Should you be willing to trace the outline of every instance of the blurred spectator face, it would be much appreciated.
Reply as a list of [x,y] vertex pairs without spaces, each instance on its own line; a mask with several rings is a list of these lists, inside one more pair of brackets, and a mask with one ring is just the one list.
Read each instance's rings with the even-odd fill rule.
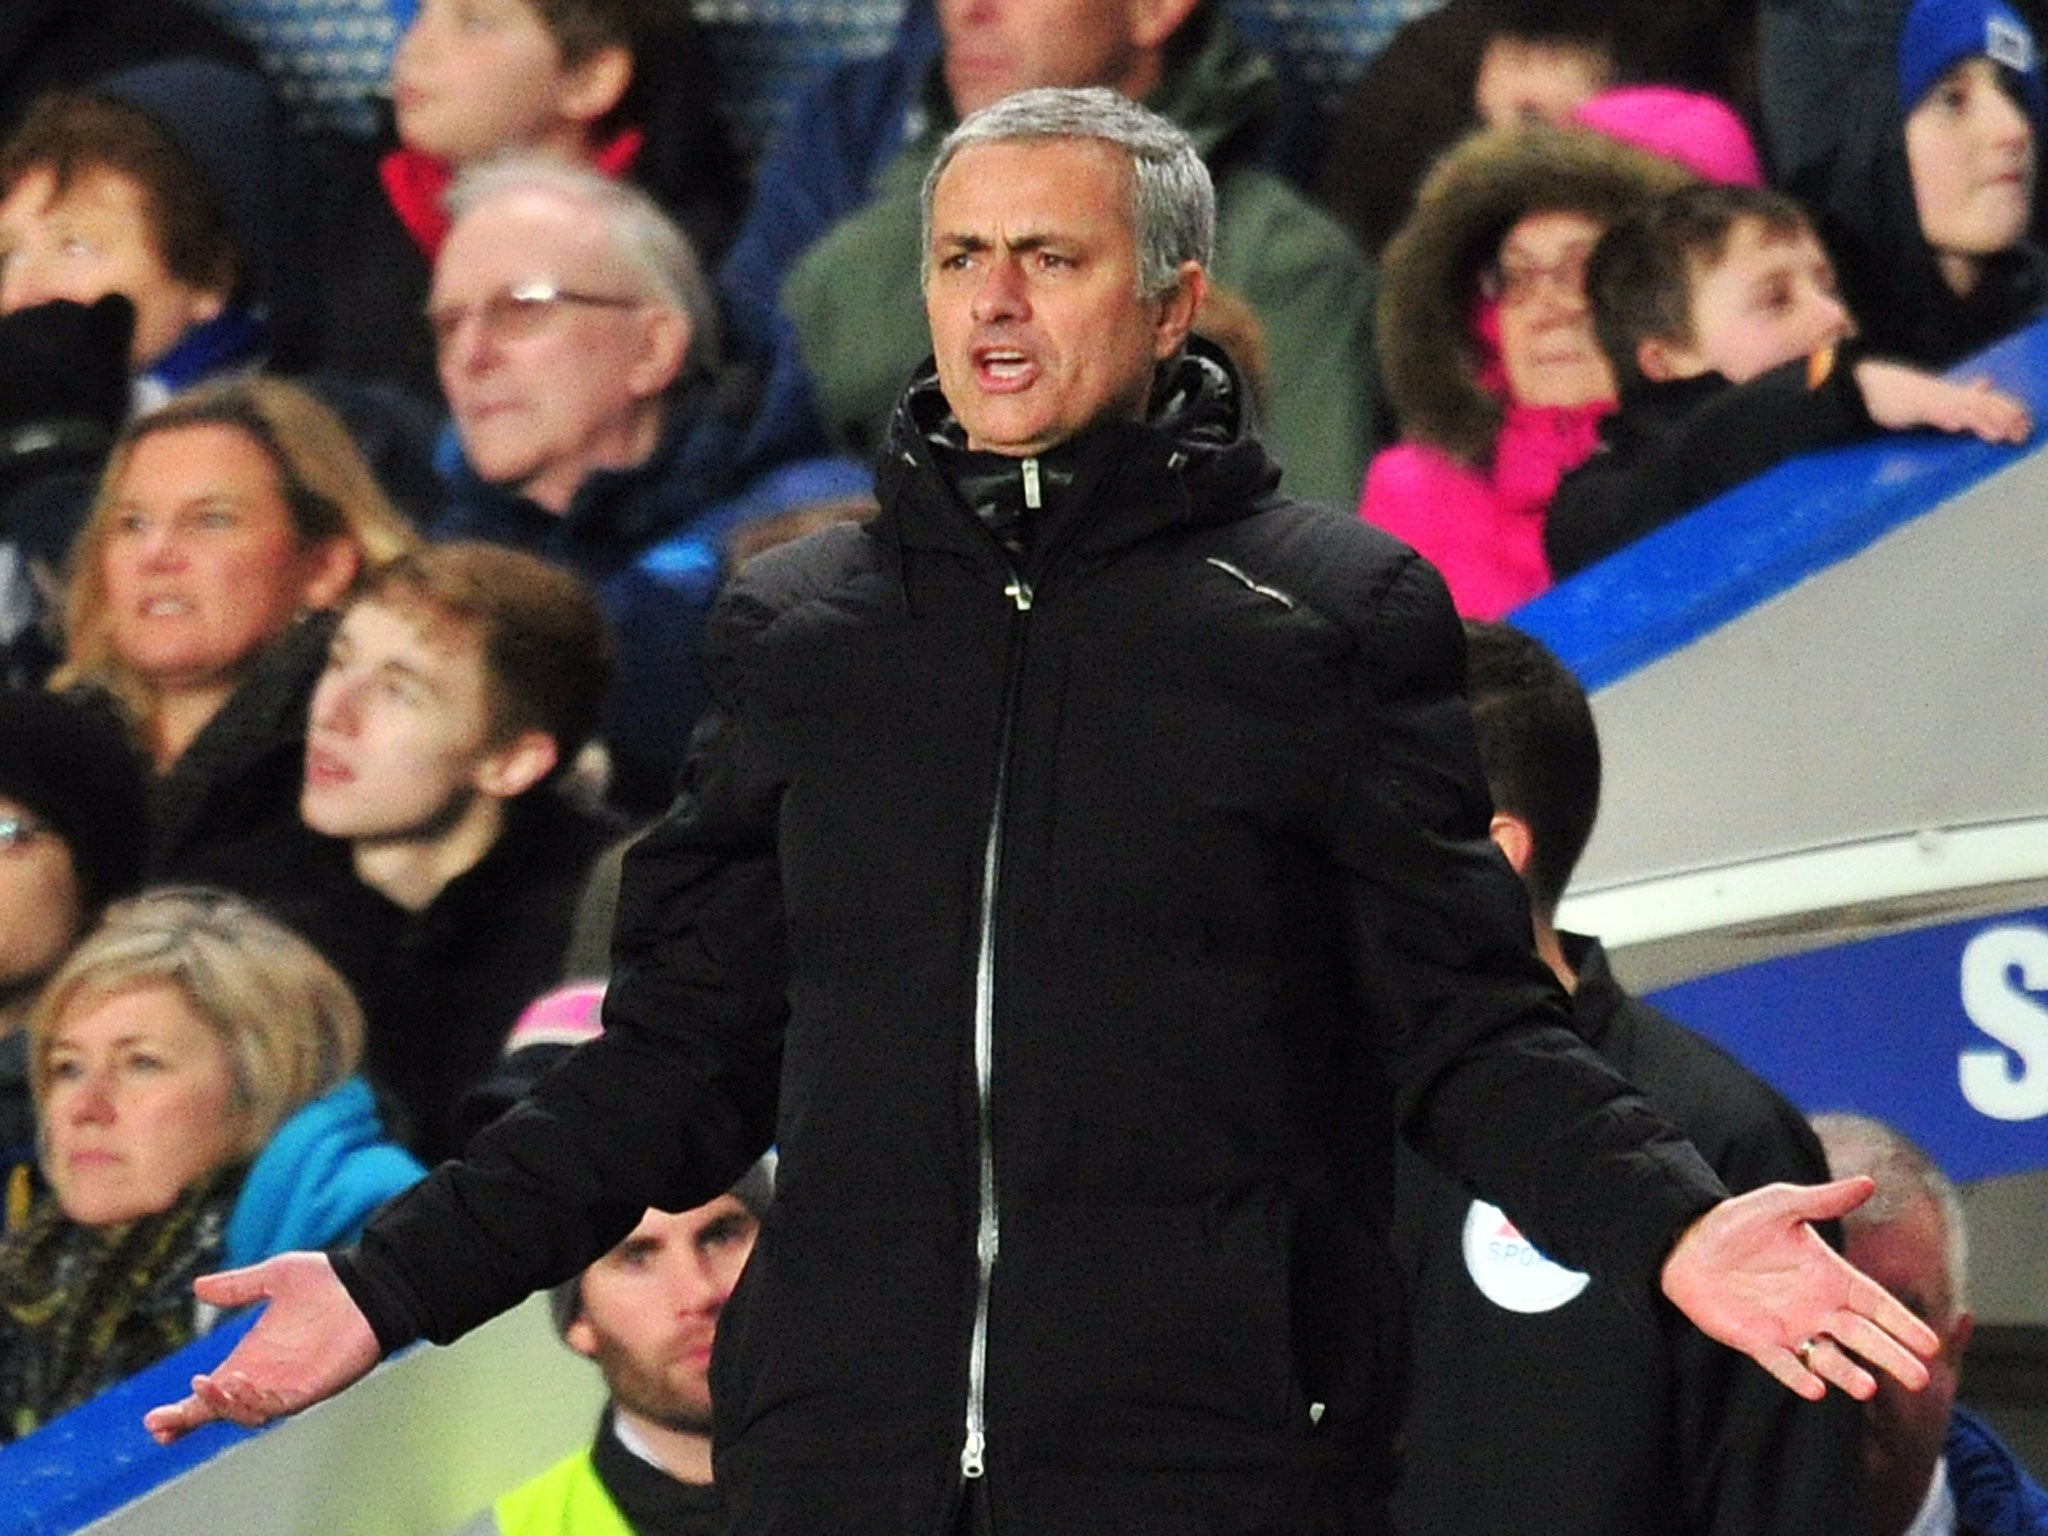
[[1106,86],[1139,100],[1158,82],[1162,66],[1157,51],[1192,8],[1193,0],[937,0],[944,45],[943,74],[956,113],[961,117],[1021,90],[1039,87]]
[[1944,76],[1905,119],[1905,139],[1917,213],[1924,238],[1941,258],[1950,286],[1965,294],[1974,285],[1975,259],[2008,249],[2026,233],[2032,214],[2035,162],[2033,130],[2025,111],[2009,93],[1993,60],[1979,55],[1962,62]]
[[1475,80],[1474,105],[1477,118],[1488,127],[1507,127],[1530,122],[1564,123],[1577,106],[1613,83],[1614,63],[1606,51],[1592,44],[1559,39],[1536,39],[1496,33],[1487,43]]
[[1692,345],[1681,347],[1658,341],[1646,344],[1661,351],[1661,368],[1644,367],[1646,377],[1685,378],[1716,371],[1738,385],[1843,340],[1854,330],[1846,307],[1838,296],[1834,270],[1824,248],[1809,230],[1790,237],[1768,229],[1760,220],[1742,219],[1731,228],[1721,259],[1711,268],[1694,267],[1691,302]]
[[227,1049],[174,984],[160,983],[81,999],[55,1022],[44,1066],[41,1113],[45,1171],[67,1217],[87,1226],[109,1226],[167,1210],[189,1186],[241,1152],[243,1115],[238,1107]]
[[1938,1206],[1923,1197],[1880,1224],[1847,1224],[1846,1254],[1850,1261],[1911,1308],[1942,1337],[1941,1351],[1929,1362],[1930,1382],[1921,1392],[1911,1392],[1885,1377],[1867,1406],[1868,1430],[1866,1445],[1877,1531],[1887,1535],[1904,1531],[1921,1505],[1942,1450],[1959,1384],[1962,1359],[1974,1322],[1970,1313],[1958,1310],[1950,1283],[1946,1230]]
[[976,449],[1018,455],[1035,453],[1071,437],[1100,419],[1141,417],[1157,363],[1177,351],[1202,290],[1198,280],[1157,301],[1140,299],[1128,162],[1120,151],[1096,140],[987,142],[964,147],[948,165],[934,192],[926,304],[942,391]]
[[623,48],[604,49],[571,67],[539,12],[524,0],[423,0],[400,43],[393,62],[392,93],[399,137],[408,147],[461,165],[509,149],[534,149],[573,157],[583,152],[587,127],[615,105],[630,79],[631,61]]
[[418,839],[444,833],[479,792],[502,789],[503,764],[494,739],[486,666],[478,635],[455,620],[425,623],[419,615],[361,599],[350,608],[331,643],[328,662],[312,696],[301,814],[308,827],[329,836],[351,839]]
[[236,427],[197,423],[147,433],[134,443],[112,492],[101,568],[114,650],[151,688],[170,691],[233,686],[259,654],[283,634],[301,608],[328,606],[340,597],[355,573],[354,551],[342,538],[309,545],[300,538],[285,500],[276,467],[261,446]]
[[1496,262],[1481,287],[1498,304],[1501,358],[1513,399],[1530,407],[1572,407],[1615,398],[1613,374],[1595,337],[1584,286],[1585,264],[1602,231],[1599,223],[1587,215],[1566,211],[1540,211],[1520,218],[1503,239]]
[[629,467],[645,460],[660,439],[662,394],[681,371],[690,334],[683,314],[650,297],[647,281],[610,247],[602,225],[577,206],[539,193],[517,192],[483,203],[456,221],[436,263],[428,314],[437,338],[440,377],[467,460],[484,481],[513,488],[550,511],[565,512],[576,490],[592,470]]
[[712,1430],[708,1371],[718,1318],[754,1246],[759,1224],[739,1199],[729,1193],[693,1210],[674,1215],[650,1210],[629,1236],[585,1273],[581,1283],[581,1311],[564,1335],[570,1347],[599,1364],[613,1397],[623,1407],[666,1428],[702,1435]]
[[130,175],[105,167],[84,167],[60,194],[55,170],[38,166],[20,177],[0,202],[0,313],[9,313],[60,298],[89,304],[113,292],[127,296],[137,308],[130,366],[139,371],[164,354],[190,326],[218,316],[226,305],[226,293],[198,288],[174,276],[164,262],[144,189]]
[[0,992],[48,973],[76,941],[83,919],[82,895],[67,843],[24,804],[0,794]]

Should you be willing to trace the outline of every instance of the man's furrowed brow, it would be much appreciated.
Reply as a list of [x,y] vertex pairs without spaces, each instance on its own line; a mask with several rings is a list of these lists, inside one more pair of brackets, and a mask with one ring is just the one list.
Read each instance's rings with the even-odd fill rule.
[[1012,236],[1004,236],[998,239],[984,235],[966,232],[941,233],[934,240],[935,252],[946,255],[961,254],[978,254],[1000,247],[1007,252],[1023,254],[1051,248],[1070,246],[1075,243],[1075,236],[1047,230],[1028,230]]

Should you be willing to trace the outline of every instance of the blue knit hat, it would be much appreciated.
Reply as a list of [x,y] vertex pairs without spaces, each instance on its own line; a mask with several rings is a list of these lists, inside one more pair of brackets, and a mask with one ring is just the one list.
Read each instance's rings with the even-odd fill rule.
[[2031,117],[2040,121],[2044,110],[2044,86],[2041,62],[2032,32],[2019,15],[2002,0],[1912,0],[1900,36],[1897,66],[1901,111],[1909,115],[1936,84],[1955,64],[1974,56],[1985,55],[2017,77]]
[[128,106],[153,121],[191,162],[232,237],[243,266],[245,291],[234,298],[265,316],[272,356],[297,357],[313,307],[308,160],[303,146],[292,133],[267,81],[259,74],[210,59],[188,57],[150,62],[105,77],[85,89],[89,94]]

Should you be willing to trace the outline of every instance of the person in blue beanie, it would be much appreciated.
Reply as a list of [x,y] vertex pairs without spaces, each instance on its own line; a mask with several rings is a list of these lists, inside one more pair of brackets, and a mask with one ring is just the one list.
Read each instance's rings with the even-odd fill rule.
[[1807,205],[1835,262],[1845,299],[1870,351],[1925,368],[1946,368],[2038,316],[2048,298],[2048,264],[2031,236],[2045,87],[2038,40],[2020,12],[2004,0],[1776,0],[1763,10],[1761,67],[1763,119],[1774,182]]
[[301,161],[266,82],[253,73],[214,61],[183,59],[143,65],[40,100],[0,153],[0,251],[0,313],[63,298],[88,303],[111,291],[126,294],[137,308],[130,360],[135,402],[145,407],[198,380],[293,353],[310,318],[310,291],[302,280],[306,232]]

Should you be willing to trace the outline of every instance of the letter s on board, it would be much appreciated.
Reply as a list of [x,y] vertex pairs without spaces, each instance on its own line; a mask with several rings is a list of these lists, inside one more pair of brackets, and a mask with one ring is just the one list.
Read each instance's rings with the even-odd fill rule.
[[2048,992],[2048,929],[2011,924],[1987,929],[1973,936],[1964,949],[1960,965],[1961,1001],[1966,1014],[1979,1030],[1997,1040],[2004,1049],[1973,1047],[1958,1053],[1958,1079],[1964,1097],[1973,1108],[1989,1117],[2010,1122],[2048,1116],[2048,1003],[2030,993]]

